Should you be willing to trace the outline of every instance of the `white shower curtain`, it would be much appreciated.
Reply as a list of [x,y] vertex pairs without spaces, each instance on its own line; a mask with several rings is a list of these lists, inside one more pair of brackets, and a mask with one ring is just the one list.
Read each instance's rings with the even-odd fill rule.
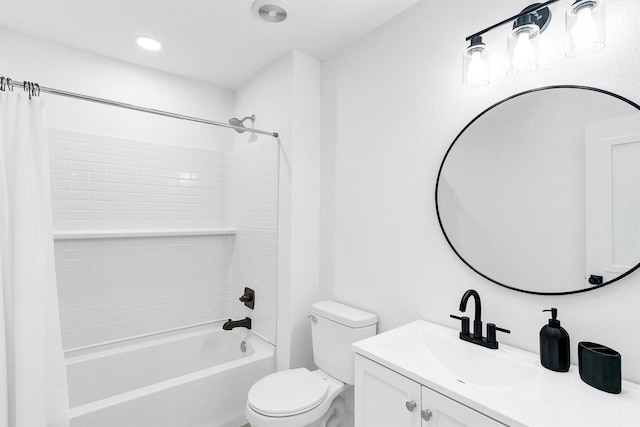
[[43,100],[38,97],[31,98],[20,89],[13,92],[0,92],[0,426],[19,427],[61,427],[69,425],[66,373],[62,350],[52,235],[52,217],[48,147]]

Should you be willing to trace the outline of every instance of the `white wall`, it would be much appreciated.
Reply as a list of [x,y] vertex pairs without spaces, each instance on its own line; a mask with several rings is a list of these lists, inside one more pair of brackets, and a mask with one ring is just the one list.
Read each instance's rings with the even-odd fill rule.
[[[562,324],[571,333],[573,360],[577,363],[577,343],[582,340],[598,341],[622,352],[623,376],[640,382],[640,333],[635,326],[640,322],[640,273],[635,273],[617,283],[591,292],[566,296],[537,296],[511,291],[488,282],[468,269],[453,253],[443,237],[436,218],[434,192],[438,168],[449,144],[470,120],[494,102],[526,89],[555,84],[576,84],[600,87],[640,103],[638,39],[640,30],[631,17],[640,16],[640,3],[633,0],[607,2],[607,48],[600,53],[572,60],[564,58],[564,10],[570,2],[559,2],[552,6],[553,21],[541,38],[541,69],[536,73],[515,77],[506,76],[503,67],[492,67],[492,83],[488,88],[469,93],[461,88],[461,65],[466,36],[519,11],[531,2],[506,0],[432,2],[424,0],[323,63],[321,208],[320,297],[334,299],[378,314],[381,332],[420,318],[457,328],[456,322],[448,316],[456,312],[464,290],[477,288],[483,301],[483,319],[512,330],[511,334],[499,337],[502,342],[538,352],[538,331],[548,318],[540,310],[557,306]],[[508,25],[490,32],[485,39],[497,63],[504,63]]]
[[[310,305],[318,299],[319,180],[320,162],[319,150],[320,120],[320,62],[302,53],[295,51],[277,60],[262,71],[236,92],[236,114],[240,117],[256,113],[256,128],[278,132],[281,137],[272,143],[279,143],[280,150],[279,169],[278,258],[277,369],[313,365],[309,322],[306,316],[309,312]],[[271,137],[240,135],[235,138],[236,147],[251,141],[261,141]]]
[[[137,105],[210,120],[226,122],[233,112],[233,93],[210,84],[191,80],[68,48],[42,40],[29,37],[0,28],[0,48],[3,58],[0,75],[14,79],[32,81],[46,87]],[[48,126],[53,128],[150,141],[196,148],[227,151],[231,149],[232,133],[228,129],[143,113],[51,95],[42,95],[46,97]],[[142,56],[150,53],[141,51]]]

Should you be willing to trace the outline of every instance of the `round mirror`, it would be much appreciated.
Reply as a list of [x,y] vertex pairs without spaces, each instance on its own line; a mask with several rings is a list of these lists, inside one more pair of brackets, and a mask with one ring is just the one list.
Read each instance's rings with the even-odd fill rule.
[[600,89],[577,86],[553,86],[523,92],[496,103],[476,117],[463,129],[450,146],[441,164],[436,186],[436,208],[441,228],[452,249],[467,265],[483,277],[505,287],[534,294],[567,294],[585,291],[611,283],[640,267],[640,106],[620,96]]

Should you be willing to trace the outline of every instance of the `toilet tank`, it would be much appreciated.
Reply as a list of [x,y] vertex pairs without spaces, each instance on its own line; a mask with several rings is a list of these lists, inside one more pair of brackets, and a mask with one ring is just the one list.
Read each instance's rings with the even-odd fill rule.
[[354,381],[354,356],[352,350],[352,343],[375,335],[377,326],[377,316],[367,312],[332,301],[321,301],[312,305],[311,312],[311,320],[314,361],[317,367],[326,373],[343,382],[352,385]]

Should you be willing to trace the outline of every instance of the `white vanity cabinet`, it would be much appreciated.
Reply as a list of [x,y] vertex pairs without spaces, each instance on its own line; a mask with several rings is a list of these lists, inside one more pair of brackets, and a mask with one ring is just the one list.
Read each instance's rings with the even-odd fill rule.
[[422,427],[503,427],[506,425],[491,418],[437,392],[423,386],[422,389],[422,406],[421,415],[423,420]]
[[580,379],[577,366],[573,366],[565,374],[544,369],[540,363],[539,355],[501,344],[498,349],[488,349],[459,339],[459,331],[423,320],[419,320],[352,344],[355,362],[355,427],[485,427],[492,426],[527,427],[640,427],[640,385],[622,380],[622,392],[618,394],[606,393],[589,386]]
[[355,427],[495,427],[504,425],[476,411],[434,391],[396,372],[366,358],[355,354]]
[[421,427],[420,413],[421,409],[421,385],[411,380],[361,356],[355,355],[355,427]]

